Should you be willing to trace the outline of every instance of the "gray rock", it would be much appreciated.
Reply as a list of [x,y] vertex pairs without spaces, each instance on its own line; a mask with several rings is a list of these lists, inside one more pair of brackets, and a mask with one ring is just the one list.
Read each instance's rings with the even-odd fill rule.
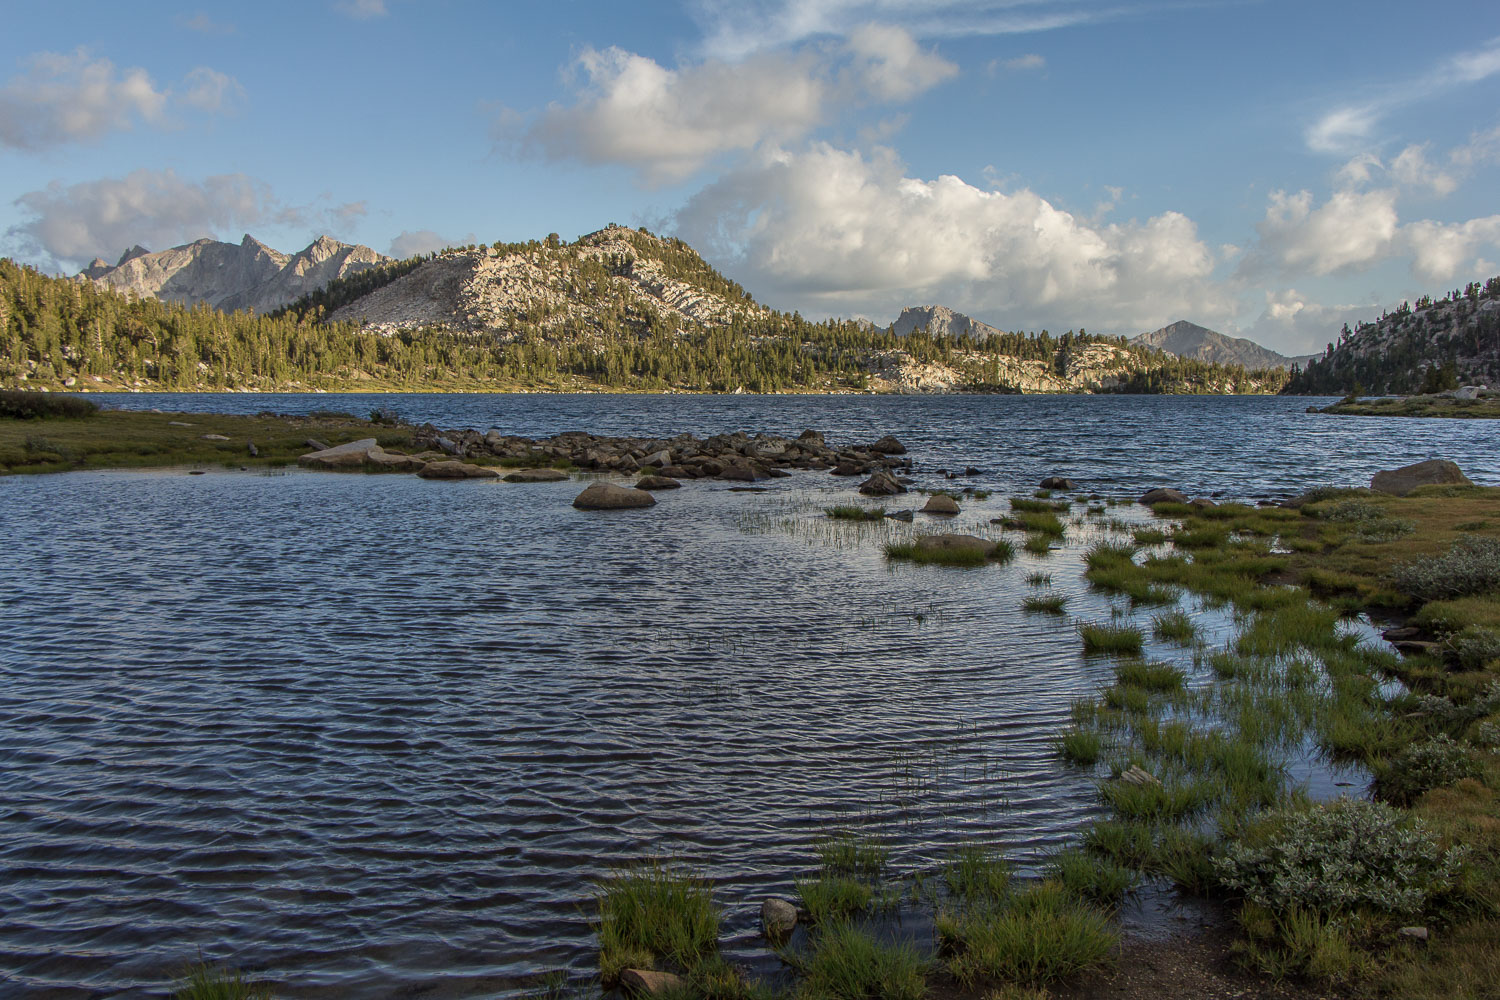
[[1139,786],[1161,786],[1162,782],[1155,776],[1137,765],[1133,765],[1117,776],[1117,780],[1123,783]]
[[325,447],[314,452],[300,456],[298,461],[301,466],[312,468],[358,468],[365,465],[371,453],[382,451],[374,438],[367,438],[333,447]]
[[879,469],[868,479],[859,486],[858,490],[861,494],[873,496],[887,496],[905,493],[906,489],[888,470]]
[[796,906],[789,901],[778,897],[771,897],[764,900],[761,910],[762,929],[766,937],[774,940],[782,938],[791,932],[798,922],[798,912]]
[[315,451],[327,451],[330,447],[328,444],[317,439],[310,438],[305,440],[304,444]]
[[899,455],[906,454],[907,450],[894,436],[888,435],[868,447],[870,451],[890,455]]
[[620,974],[620,984],[623,990],[632,994],[646,996],[654,996],[669,992],[680,992],[686,989],[687,984],[682,978],[670,973],[652,970],[634,969],[627,969]]
[[641,458],[638,463],[642,466],[651,466],[662,467],[672,464],[672,458],[671,453],[667,450],[663,449]]
[[521,483],[556,482],[566,480],[570,477],[561,470],[548,468],[534,468],[530,469],[522,469],[504,476],[506,482]]
[[469,479],[499,478],[500,473],[494,468],[479,466],[454,460],[426,463],[417,473],[421,478],[450,480]]
[[657,475],[647,475],[640,478],[635,484],[635,488],[639,490],[660,490],[679,489],[682,484],[675,479],[669,477]]
[[1371,488],[1379,492],[1400,496],[1404,496],[1420,486],[1429,485],[1473,485],[1456,464],[1450,461],[1433,459],[1392,470],[1386,470],[1376,473],[1370,484]]
[[1150,506],[1160,503],[1168,502],[1184,504],[1189,503],[1189,497],[1180,491],[1172,488],[1156,488],[1149,491],[1140,497],[1138,502],[1144,505]]
[[1428,941],[1431,936],[1429,928],[1422,926],[1407,926],[1399,929],[1398,935],[1405,938],[1423,941]]
[[258,449],[252,440],[247,445],[248,454],[252,457],[258,457],[259,453]]
[[226,436],[214,433],[211,433],[200,436],[202,440],[215,441],[226,441],[231,440]]
[[1071,479],[1055,476],[1050,476],[1041,481],[1040,488],[1044,489],[1069,491],[1077,489],[1076,485]]
[[643,490],[623,487],[605,482],[595,482],[586,488],[572,503],[575,508],[586,510],[598,510],[640,508],[654,506],[657,501],[650,493]]
[[949,516],[958,514],[961,510],[955,500],[945,494],[935,494],[930,496],[922,509],[923,513]]
[[914,521],[914,512],[910,510],[904,510],[897,512],[887,513],[886,517],[891,519],[908,522]]

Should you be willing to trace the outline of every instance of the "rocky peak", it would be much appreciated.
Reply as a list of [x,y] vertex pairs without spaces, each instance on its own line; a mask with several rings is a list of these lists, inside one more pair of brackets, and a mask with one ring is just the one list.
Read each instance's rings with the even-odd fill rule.
[[120,267],[132,260],[149,255],[150,251],[138,244],[132,246],[123,253],[115,266]]

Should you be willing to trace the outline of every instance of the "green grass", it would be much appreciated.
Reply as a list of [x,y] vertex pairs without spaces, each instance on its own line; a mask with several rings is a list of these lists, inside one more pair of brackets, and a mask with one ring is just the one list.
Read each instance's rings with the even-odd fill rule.
[[889,850],[878,842],[851,832],[838,832],[819,841],[816,847],[820,862],[827,872],[846,875],[878,876],[885,871],[889,860]]
[[1053,538],[1062,538],[1065,534],[1066,529],[1054,512],[1019,512],[1014,515],[1013,520],[1018,523],[1021,529],[1031,534],[1037,534]]
[[1046,870],[1047,877],[1058,881],[1074,895],[1102,906],[1116,907],[1125,894],[1134,888],[1139,878],[1132,869],[1115,863],[1106,857],[1096,856],[1083,849],[1072,848],[1057,853],[1049,860]]
[[864,522],[873,522],[885,520],[885,508],[867,508],[854,505],[837,505],[824,508],[824,512],[830,519]]
[[939,932],[948,939],[955,954],[948,962],[950,971],[959,982],[970,988],[982,983],[1009,983],[1041,987],[1106,963],[1118,942],[1118,934],[1102,911],[1080,900],[1058,881],[1043,881],[1018,894],[1004,908],[987,912],[972,912],[945,919]]
[[1143,688],[1149,691],[1162,692],[1178,691],[1182,689],[1185,677],[1183,670],[1168,663],[1134,660],[1121,663],[1115,668],[1116,678],[1120,684]]
[[815,879],[799,880],[794,884],[814,924],[836,921],[864,913],[869,909],[874,897],[872,885],[867,880],[826,873]]
[[1012,497],[1009,501],[1010,508],[1017,513],[1044,514],[1053,514],[1070,510],[1071,504],[1068,500],[1053,501],[1045,498],[1037,499],[1032,499],[1021,497]]
[[597,895],[601,977],[607,983],[613,983],[626,968],[652,968],[663,961],[685,970],[716,949],[720,912],[713,902],[708,881],[675,869],[663,862],[653,861],[623,871],[600,885]]
[[1028,574],[1026,578],[1026,583],[1031,586],[1036,587],[1046,586],[1050,585],[1052,581],[1051,574],[1039,571],[1035,571]]
[[953,852],[943,869],[943,876],[951,895],[968,905],[991,904],[1004,899],[1010,891],[1011,867],[1002,855],[991,848],[978,845],[962,845]]
[[837,921],[818,929],[812,955],[797,961],[805,975],[797,994],[806,1000],[921,1000],[928,992],[926,977],[928,963],[910,943],[886,944],[878,941],[868,932],[846,922]]
[[269,986],[246,981],[239,970],[222,967],[212,967],[201,961],[187,969],[172,995],[174,1000],[271,1000],[273,995]]
[[988,556],[978,549],[922,549],[915,541],[886,544],[884,552],[887,558],[894,561],[908,561],[923,565],[936,565],[965,568],[975,568],[991,563],[1005,564],[1013,560],[1015,553],[1014,547],[1004,540],[994,542],[995,547]]
[[1091,569],[1104,569],[1132,565],[1135,548],[1134,544],[1127,544],[1100,542],[1091,547],[1085,554],[1085,563]]
[[1023,547],[1027,552],[1036,555],[1045,555],[1051,552],[1052,537],[1046,534],[1038,533],[1031,533],[1026,536]]
[[1065,607],[1069,599],[1067,595],[1049,593],[1047,594],[1026,596],[1022,602],[1022,610],[1031,613],[1042,613],[1060,615],[1065,613]]
[[1215,797],[1215,786],[1209,781],[1200,779],[1189,781],[1170,780],[1160,784],[1134,784],[1118,780],[1107,781],[1100,784],[1100,797],[1119,816],[1128,820],[1175,821],[1198,814],[1210,805]]
[[1183,611],[1171,611],[1152,617],[1152,631],[1156,637],[1183,645],[1191,645],[1197,638],[1198,630],[1190,617]]
[[1132,531],[1132,537],[1137,544],[1144,545],[1152,545],[1164,543],[1168,538],[1167,533],[1161,529],[1153,528],[1141,528]]
[[1082,640],[1085,653],[1090,654],[1138,655],[1142,651],[1144,636],[1139,629],[1133,627],[1091,623],[1080,625],[1078,630]]
[[1072,727],[1054,739],[1054,748],[1061,757],[1070,763],[1082,766],[1092,766],[1099,760],[1103,752],[1103,741],[1099,733],[1092,729]]
[[71,394],[16,390],[0,390],[0,419],[13,419],[28,420],[64,417],[71,418],[84,418],[94,416],[98,411],[98,407],[93,401]]

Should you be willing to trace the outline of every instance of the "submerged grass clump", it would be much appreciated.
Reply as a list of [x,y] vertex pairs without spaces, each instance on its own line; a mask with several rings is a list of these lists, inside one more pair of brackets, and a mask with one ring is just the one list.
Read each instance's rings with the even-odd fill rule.
[[949,547],[923,546],[918,539],[910,542],[899,542],[887,544],[884,551],[887,558],[894,561],[908,561],[923,565],[938,565],[965,568],[975,568],[991,563],[1005,564],[1013,560],[1015,553],[1014,547],[1005,540],[994,541],[992,549],[987,553],[981,547]]
[[1171,611],[1153,617],[1152,622],[1153,634],[1157,637],[1175,642],[1181,645],[1191,645],[1197,638],[1197,629],[1191,618],[1183,611]]
[[1065,607],[1069,599],[1066,594],[1048,594],[1027,596],[1022,602],[1022,609],[1027,612],[1060,615],[1065,613]]
[[818,878],[795,881],[796,889],[814,924],[819,924],[846,919],[863,913],[868,910],[874,898],[874,890],[869,881],[825,872]]
[[1144,637],[1139,629],[1129,626],[1090,623],[1080,625],[1079,630],[1085,653],[1094,654],[1125,654],[1136,655],[1140,653],[1143,647]]
[[1081,728],[1076,726],[1066,730],[1054,740],[1054,747],[1061,757],[1071,763],[1083,766],[1091,766],[1098,762],[1103,752],[1103,741],[1099,733],[1091,728]]
[[885,508],[866,508],[855,505],[837,505],[824,508],[824,512],[830,519],[863,522],[875,522],[885,520]]

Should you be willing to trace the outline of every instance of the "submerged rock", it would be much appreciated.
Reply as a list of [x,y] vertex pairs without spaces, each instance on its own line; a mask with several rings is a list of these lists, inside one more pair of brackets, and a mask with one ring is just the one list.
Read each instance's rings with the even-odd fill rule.
[[678,489],[682,484],[674,478],[658,475],[648,475],[640,478],[635,484],[635,488],[639,490],[655,490]]
[[1071,479],[1055,476],[1049,476],[1041,481],[1040,488],[1044,489],[1070,491],[1077,489],[1076,485]]
[[1373,490],[1398,496],[1404,496],[1420,486],[1429,485],[1474,485],[1453,461],[1433,459],[1392,470],[1380,471],[1372,477],[1370,485]]
[[623,509],[649,507],[655,505],[657,501],[650,493],[643,490],[624,487],[615,484],[603,482],[595,482],[586,488],[572,503],[575,508],[589,510]]
[[421,478],[451,480],[468,479],[499,478],[499,472],[494,468],[479,466],[454,460],[428,462],[417,473]]
[[534,468],[532,469],[522,469],[504,476],[505,481],[515,483],[528,483],[564,481],[569,478],[567,474],[561,470],[546,468]]
[[988,558],[995,551],[997,543],[976,536],[964,534],[936,534],[919,537],[916,541],[916,550],[924,552],[979,552]]

